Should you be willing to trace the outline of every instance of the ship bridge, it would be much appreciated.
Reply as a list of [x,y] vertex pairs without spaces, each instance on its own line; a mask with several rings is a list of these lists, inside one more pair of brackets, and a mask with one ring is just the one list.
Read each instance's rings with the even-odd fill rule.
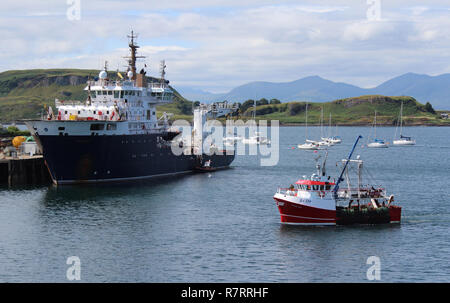
[[143,83],[140,85],[134,81],[127,80],[125,81],[113,81],[100,79],[96,81],[88,81],[88,84],[84,90],[89,92],[90,98],[93,103],[97,102],[110,103],[132,100],[138,98],[155,105],[166,104],[172,102],[174,93],[173,91],[166,82],[160,83],[162,82]]

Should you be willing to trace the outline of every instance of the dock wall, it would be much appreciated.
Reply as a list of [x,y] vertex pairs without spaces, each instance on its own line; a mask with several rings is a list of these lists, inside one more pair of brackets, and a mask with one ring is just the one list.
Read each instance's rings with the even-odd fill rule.
[[12,186],[28,185],[41,184],[46,184],[51,182],[51,178],[42,156],[34,156],[36,157],[20,158],[12,158],[0,159],[0,184],[6,184],[11,187]]

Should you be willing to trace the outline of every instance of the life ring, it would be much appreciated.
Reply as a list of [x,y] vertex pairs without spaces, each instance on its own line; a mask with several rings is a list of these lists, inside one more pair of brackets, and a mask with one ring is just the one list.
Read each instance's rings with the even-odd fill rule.
[[323,196],[324,198],[326,194],[325,191],[319,191],[318,193],[319,197],[323,198]]

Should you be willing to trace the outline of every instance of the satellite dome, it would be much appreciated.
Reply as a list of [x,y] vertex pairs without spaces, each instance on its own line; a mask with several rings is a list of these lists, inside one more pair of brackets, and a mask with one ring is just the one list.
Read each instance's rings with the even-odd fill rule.
[[130,80],[133,76],[133,72],[132,71],[128,71],[127,75],[129,79],[130,77]]
[[107,72],[104,70],[99,73],[99,78],[102,79],[106,79],[107,77]]

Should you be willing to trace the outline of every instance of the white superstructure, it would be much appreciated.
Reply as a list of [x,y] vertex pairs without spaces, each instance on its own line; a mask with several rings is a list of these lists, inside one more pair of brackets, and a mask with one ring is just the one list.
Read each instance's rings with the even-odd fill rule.
[[[55,100],[56,110],[49,106],[47,120],[58,120],[62,123],[45,123],[45,120],[33,122],[32,130],[41,134],[52,135],[83,135],[93,133],[97,135],[114,135],[141,134],[160,132],[167,130],[168,124],[166,118],[161,124],[156,115],[156,106],[172,102],[174,93],[164,78],[165,72],[165,62],[161,62],[161,77],[153,82],[149,82],[144,69],[137,73],[135,63],[137,45],[133,42],[136,36],[131,33],[130,40],[131,57],[129,70],[125,78],[121,73],[117,72],[117,80],[110,79],[106,66],[99,74],[96,80],[88,80],[87,85],[84,89],[88,96],[86,101],[71,101]],[[73,123],[86,121],[99,123]]]

